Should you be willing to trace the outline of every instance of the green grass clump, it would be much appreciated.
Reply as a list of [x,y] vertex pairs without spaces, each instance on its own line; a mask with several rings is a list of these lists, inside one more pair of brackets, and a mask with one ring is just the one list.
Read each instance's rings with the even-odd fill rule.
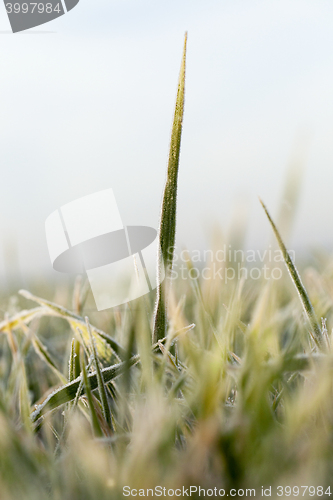
[[[277,239],[292,281],[286,272],[278,281],[237,278],[228,281],[194,278],[191,274],[194,264],[188,259],[188,278],[171,283],[172,256],[165,250],[175,242],[177,181],[184,99],[186,40],[185,42],[160,227],[161,253],[168,268],[166,282],[159,287],[156,298],[150,295],[101,314],[88,312],[86,286],[78,281],[71,294],[68,288],[42,289],[39,294],[49,296],[50,301],[22,290],[16,308],[0,324],[0,500],[62,500],[123,498],[123,487],[152,490],[157,486],[175,489],[196,486],[208,489],[255,489],[257,498],[261,496],[261,488],[272,486],[272,497],[277,499],[277,486],[322,486],[325,492],[330,485],[333,471],[333,358],[331,332],[333,324],[333,257],[320,254],[312,267],[304,266],[298,271],[268,211],[264,208]],[[309,489],[302,497],[319,496]],[[207,270],[213,272],[214,262],[206,262]]]

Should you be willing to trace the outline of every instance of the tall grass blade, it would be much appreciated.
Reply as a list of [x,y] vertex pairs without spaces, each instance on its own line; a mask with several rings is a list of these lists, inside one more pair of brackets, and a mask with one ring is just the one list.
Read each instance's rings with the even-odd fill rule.
[[185,38],[182,62],[179,78],[178,87],[170,145],[169,157],[167,175],[162,205],[159,232],[159,236],[162,260],[159,265],[165,265],[165,278],[163,282],[158,285],[156,304],[153,333],[153,343],[166,336],[167,322],[168,288],[170,279],[170,275],[172,268],[176,229],[177,186],[181,142],[182,128],[184,110],[185,88],[186,58],[187,32]]
[[279,245],[280,249],[282,252],[286,266],[299,295],[307,318],[311,328],[312,336],[317,346],[322,349],[324,348],[324,343],[322,333],[313,307],[296,267],[287,249],[286,248],[278,230],[273,221],[263,201],[259,199],[270,223]]

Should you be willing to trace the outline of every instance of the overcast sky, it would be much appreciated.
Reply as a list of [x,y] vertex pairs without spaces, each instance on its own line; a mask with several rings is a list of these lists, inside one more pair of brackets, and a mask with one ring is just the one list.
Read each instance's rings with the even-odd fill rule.
[[0,202],[0,231],[2,268],[12,241],[17,241],[21,268],[27,273],[39,274],[50,267],[44,232],[44,220],[56,208],[81,196],[109,187],[113,188],[125,224],[157,225],[165,176],[170,133],[184,34],[188,30],[188,48],[186,102],[179,181],[178,243],[190,248],[207,246],[209,230],[217,222],[227,229],[239,200],[245,204],[249,220],[248,245],[265,246],[270,232],[256,196],[263,197],[274,216],[277,211],[288,164],[300,136],[306,138],[305,176],[293,240],[295,246],[323,245],[333,247],[332,217],[333,207],[333,2],[328,0],[81,0],[77,7],[60,19],[25,33],[12,35],[4,7],[0,5],[0,153],[1,167]]

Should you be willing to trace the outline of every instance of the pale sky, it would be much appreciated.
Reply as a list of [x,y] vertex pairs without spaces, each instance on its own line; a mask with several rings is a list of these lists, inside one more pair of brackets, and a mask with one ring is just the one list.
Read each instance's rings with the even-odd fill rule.
[[0,5],[0,85],[1,107],[0,136],[1,165],[0,210],[0,267],[4,267],[4,250],[17,240],[20,265],[24,273],[39,274],[51,270],[44,233],[44,221],[52,211],[76,198],[109,187],[113,188],[125,224],[149,225],[157,227],[166,168],[170,133],[184,34],[188,29],[187,88],[179,180],[178,245],[192,248],[208,246],[209,227],[217,223],[227,230],[239,198],[245,203],[249,220],[248,245],[265,247],[271,233],[256,196],[262,196],[274,216],[277,211],[288,164],[297,138],[306,131],[307,154],[301,199],[292,244],[307,248],[311,245],[333,246],[331,219],[333,211],[333,3],[328,0],[164,0],[81,0],[77,7],[63,17],[29,32],[12,35],[4,7]]

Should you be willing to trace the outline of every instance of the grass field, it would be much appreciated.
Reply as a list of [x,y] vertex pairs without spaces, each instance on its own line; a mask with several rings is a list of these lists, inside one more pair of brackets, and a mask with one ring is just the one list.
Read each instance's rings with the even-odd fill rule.
[[[333,402],[332,393],[333,258],[323,253],[316,255],[310,265],[303,265],[297,270],[267,210],[267,220],[276,236],[283,262],[275,264],[281,271],[281,279],[236,278],[226,281],[208,278],[215,264],[214,259],[207,263],[205,277],[193,277],[194,263],[187,259],[187,279],[171,280],[172,248],[175,244],[177,181],[185,86],[185,53],[184,49],[171,142],[167,181],[162,206],[160,231],[161,249],[167,268],[167,278],[158,288],[156,297],[152,294],[104,313],[94,313],[86,281],[78,279],[72,289],[60,285],[52,289],[45,283],[34,288],[38,296],[22,291],[15,302],[3,296],[2,302],[10,309],[0,325],[0,499],[62,500],[123,498],[127,496],[153,496],[149,490],[159,486],[174,490],[175,496],[199,498],[198,487],[232,496],[263,496],[262,489],[271,488],[271,497],[329,498],[333,491]],[[215,241],[216,249],[234,240]],[[224,268],[236,266],[237,262],[223,262]],[[276,225],[285,227],[287,221],[281,217]],[[52,297],[53,302],[39,297]]]

